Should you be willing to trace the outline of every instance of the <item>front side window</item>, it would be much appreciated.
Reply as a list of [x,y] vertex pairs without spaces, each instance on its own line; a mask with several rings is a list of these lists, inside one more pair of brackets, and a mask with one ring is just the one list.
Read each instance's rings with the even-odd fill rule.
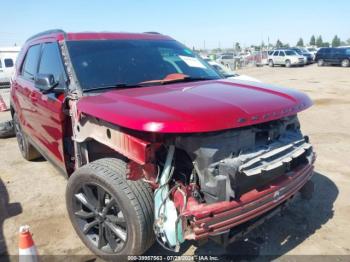
[[55,81],[59,81],[61,74],[62,76],[63,70],[63,66],[61,62],[60,52],[57,43],[46,43],[48,44],[44,44],[38,71],[39,74],[52,74],[54,77]]
[[278,56],[279,55],[279,51],[275,51],[273,55],[274,56]]
[[39,55],[41,47],[40,45],[36,45],[32,46],[28,49],[25,60],[22,66],[22,75],[26,78],[30,79],[34,79],[34,77],[37,71],[37,67],[38,63]]
[[9,58],[8,59],[4,59],[5,68],[6,67],[13,67],[14,65],[13,60]]
[[284,51],[280,51],[279,54],[279,56],[285,56]]
[[66,41],[72,64],[80,84],[83,90],[96,89],[111,86],[127,86],[136,85],[144,82],[162,80],[173,74],[182,75],[190,78],[215,79],[221,78],[217,72],[202,59],[196,55],[189,49],[177,42],[172,40],[88,40],[84,41]]

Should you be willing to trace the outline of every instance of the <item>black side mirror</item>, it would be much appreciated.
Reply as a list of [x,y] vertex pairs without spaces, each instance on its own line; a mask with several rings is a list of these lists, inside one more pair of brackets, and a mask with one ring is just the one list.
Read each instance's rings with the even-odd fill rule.
[[51,74],[37,74],[35,77],[34,81],[35,87],[44,92],[45,93],[49,92],[50,91],[57,86],[59,82],[55,81],[54,76]]

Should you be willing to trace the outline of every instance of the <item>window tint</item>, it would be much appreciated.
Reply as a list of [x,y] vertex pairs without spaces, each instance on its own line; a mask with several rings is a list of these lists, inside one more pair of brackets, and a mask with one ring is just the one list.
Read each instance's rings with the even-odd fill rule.
[[336,48],[332,50],[332,54],[335,55],[340,55],[344,54],[344,52],[345,50],[340,49]]
[[284,51],[280,51],[279,54],[279,56],[285,56]]
[[34,79],[34,75],[35,75],[37,71],[37,67],[40,50],[41,46],[39,45],[35,45],[31,47],[30,47],[26,55],[26,56],[22,69],[22,75],[27,78],[30,79]]
[[290,56],[294,56],[298,54],[294,51],[288,50],[284,52],[286,53],[286,55]]
[[279,51],[275,51],[273,55],[274,56],[278,56],[279,55]]
[[2,68],[2,63],[0,58],[0,68]]
[[46,43],[48,44],[44,44],[40,62],[38,74],[52,74],[54,77],[55,81],[58,81],[60,77],[63,72],[63,66],[61,62],[60,52],[57,43]]
[[136,85],[142,82],[154,80],[155,81],[161,81],[169,75],[174,74],[184,74],[191,78],[214,79],[220,78],[217,72],[207,63],[186,47],[173,40],[87,40],[85,41],[67,41],[68,50],[70,54],[72,64],[81,86],[85,90],[118,85]]
[[13,67],[14,65],[13,60],[11,59],[4,59],[5,68],[6,67]]

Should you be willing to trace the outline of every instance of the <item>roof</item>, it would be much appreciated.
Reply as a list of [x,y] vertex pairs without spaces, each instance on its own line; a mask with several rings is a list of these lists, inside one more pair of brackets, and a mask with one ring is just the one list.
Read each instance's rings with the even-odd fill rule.
[[76,33],[69,32],[65,32],[59,29],[54,29],[56,30],[51,30],[39,33],[29,38],[27,41],[39,40],[41,38],[53,37],[58,40],[65,40],[69,41],[76,40],[100,40],[121,39],[126,40],[131,39],[129,40],[135,39],[146,40],[150,39],[159,40],[173,40],[168,36],[167,36],[154,32],[137,33],[117,32],[74,32]]

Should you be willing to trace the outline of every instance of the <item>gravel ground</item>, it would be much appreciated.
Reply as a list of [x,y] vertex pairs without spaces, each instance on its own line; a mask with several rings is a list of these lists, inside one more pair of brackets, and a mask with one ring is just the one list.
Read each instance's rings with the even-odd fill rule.
[[[350,91],[350,68],[330,67],[318,67],[314,65],[301,68],[266,67],[242,69],[238,72],[260,79],[264,82],[295,88],[308,94],[314,102],[314,107],[300,114],[303,132],[309,135],[318,156],[314,178],[316,190],[313,199],[308,202],[297,198],[283,217],[275,217],[251,233],[245,241],[239,241],[231,245],[225,250],[213,242],[209,242],[198,248],[190,242],[183,245],[180,254],[228,254],[271,255],[273,259],[288,255],[350,255],[350,167],[348,163],[350,148]],[[87,255],[92,256],[75,234],[66,213],[64,196],[66,181],[47,161],[28,162],[22,159],[14,138],[0,140],[0,254],[5,251],[9,254],[17,255],[17,232],[20,225],[26,224],[30,225],[40,254],[53,255]],[[147,252],[148,255],[169,254],[156,245]],[[9,112],[0,113],[0,121],[9,119]]]

